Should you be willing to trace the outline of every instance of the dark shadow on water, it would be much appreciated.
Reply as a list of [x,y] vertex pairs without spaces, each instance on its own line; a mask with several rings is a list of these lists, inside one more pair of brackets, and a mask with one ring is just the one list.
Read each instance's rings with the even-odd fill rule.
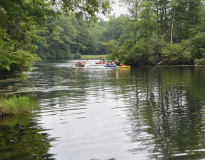
[[49,154],[48,152],[51,145],[50,143],[56,139],[54,139],[49,137],[49,134],[44,131],[34,120],[32,120],[31,116],[27,115],[22,115],[20,116],[8,116],[1,119],[0,120],[0,159],[8,159],[6,160],[13,159],[11,160],[19,159],[23,160],[24,159],[53,159],[54,154]]

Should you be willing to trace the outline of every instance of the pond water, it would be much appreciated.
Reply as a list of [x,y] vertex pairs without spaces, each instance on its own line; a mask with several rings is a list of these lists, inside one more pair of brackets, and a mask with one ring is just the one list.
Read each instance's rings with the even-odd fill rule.
[[20,77],[0,81],[0,94],[10,94],[31,95],[37,99],[40,103],[40,108],[27,115],[3,117],[0,118],[0,159],[46,159],[69,160],[134,160],[138,159],[143,160],[182,159],[205,159],[205,66],[181,66],[159,67],[132,67],[128,69],[107,68],[102,65],[96,65],[97,60],[87,60],[85,68],[75,68],[75,60],[44,60],[35,64],[31,71],[23,73]]

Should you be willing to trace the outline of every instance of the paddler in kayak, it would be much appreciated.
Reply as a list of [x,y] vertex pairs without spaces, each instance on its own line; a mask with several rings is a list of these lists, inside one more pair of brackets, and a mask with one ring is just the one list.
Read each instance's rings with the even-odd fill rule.
[[108,61],[106,65],[109,66],[109,62]]
[[124,65],[121,61],[120,66],[124,66]]
[[112,63],[111,61],[110,65],[114,65],[113,61]]

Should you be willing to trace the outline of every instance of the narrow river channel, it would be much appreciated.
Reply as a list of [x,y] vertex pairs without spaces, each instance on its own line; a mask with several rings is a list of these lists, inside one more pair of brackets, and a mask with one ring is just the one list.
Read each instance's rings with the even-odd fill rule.
[[205,159],[205,66],[179,66],[157,67],[153,66],[149,67],[133,67],[126,69],[109,68],[94,63],[98,60],[90,60],[86,61],[86,66],[82,68],[75,68],[75,60],[45,60],[35,63],[31,71],[23,73],[18,77],[0,80],[0,94],[11,95],[9,94],[30,95],[37,99],[40,105],[38,109],[27,115],[0,117],[0,159],[45,159],[68,160],[143,160],[192,159]]

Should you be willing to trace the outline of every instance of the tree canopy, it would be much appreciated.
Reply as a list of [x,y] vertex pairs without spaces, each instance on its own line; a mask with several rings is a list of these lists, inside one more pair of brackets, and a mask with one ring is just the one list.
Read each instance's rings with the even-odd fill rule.
[[169,1],[143,0],[121,0],[128,8],[128,14],[119,17],[111,16],[108,22],[98,18],[97,13],[109,14],[111,9],[110,4],[113,2],[108,0],[82,1],[78,0],[74,1],[62,0],[57,1],[55,0],[48,1],[42,0],[1,0],[0,5],[0,72],[15,72],[31,66],[33,61],[37,61],[43,58],[69,58],[73,56],[80,59],[81,54],[109,54],[109,59],[117,62],[121,62],[132,65],[152,65],[164,63],[167,64],[204,64],[205,52],[204,40],[205,26],[205,6],[202,0],[188,0],[184,1],[174,0]]
[[195,1],[191,0],[181,1],[177,0],[175,1],[158,0],[160,1],[152,0],[148,1],[144,0],[120,0],[127,5],[129,13],[125,21],[127,24],[125,31],[129,33],[131,37],[124,41],[117,44],[117,47],[113,48],[109,59],[120,61],[132,65],[149,65],[160,64],[163,62],[166,64],[193,64],[197,62],[197,64],[202,64],[203,62],[205,48],[204,44],[205,22],[204,16],[205,12],[205,8],[204,4],[202,0],[197,0]]
[[[33,61],[41,60],[34,53],[37,47],[34,43],[39,40],[43,40],[44,38],[39,36],[39,34],[45,31],[45,27],[48,17],[52,17],[56,18],[60,15],[68,15],[66,16],[74,15],[78,17],[82,17],[86,21],[91,23],[92,21],[96,22],[98,17],[97,13],[109,14],[110,10],[110,1],[106,0],[102,0],[90,1],[91,0],[82,1],[78,0],[74,1],[63,0],[57,1],[53,0],[49,1],[43,0],[1,0],[0,3],[0,53],[0,72],[6,72],[8,71],[13,72],[20,71],[24,68],[29,67]],[[73,39],[67,35],[62,38],[69,42],[69,38]],[[57,34],[63,31],[59,26],[55,34]],[[52,25],[46,25],[52,32]],[[53,35],[53,39],[57,38],[58,35]]]

